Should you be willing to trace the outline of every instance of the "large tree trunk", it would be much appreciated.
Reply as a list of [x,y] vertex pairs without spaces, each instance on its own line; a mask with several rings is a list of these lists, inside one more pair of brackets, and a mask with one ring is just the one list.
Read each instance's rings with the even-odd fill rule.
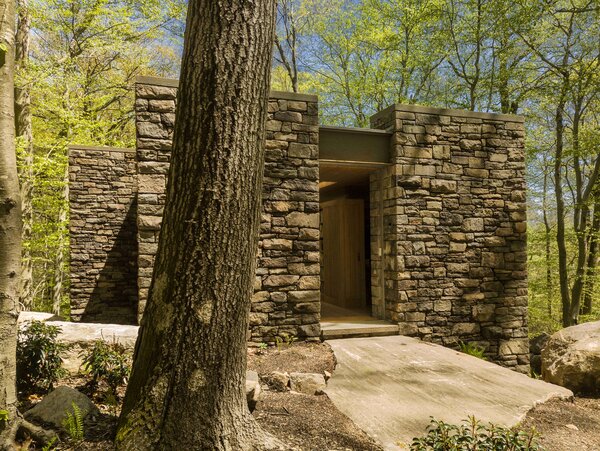
[[149,299],[141,325],[132,373],[125,399],[116,441],[117,450],[149,449],[164,450],[234,450],[267,449],[277,446],[276,442],[259,428],[247,408],[244,390],[246,358],[246,336],[256,257],[264,154],[264,130],[274,26],[275,0],[191,0],[189,6],[167,199]]
[[0,420],[0,450],[12,449],[12,441],[18,423],[17,418],[15,378],[16,372],[16,344],[19,290],[18,283],[21,259],[21,219],[18,177],[16,163],[14,121],[14,57],[15,7],[14,0],[0,0],[0,411],[7,411],[9,422]]
[[[23,225],[22,230],[22,240],[25,245],[30,242],[33,223],[32,195],[33,189],[33,141],[30,91],[26,81],[22,77],[15,87],[15,129],[21,151],[21,158],[19,168],[20,189]],[[15,70],[17,74],[23,75],[27,68],[29,57],[30,31],[30,17],[28,5],[28,0],[19,0],[18,7],[18,19],[15,46]],[[23,245],[20,283],[20,304],[27,310],[31,310],[33,302],[32,270],[32,260],[29,246]]]

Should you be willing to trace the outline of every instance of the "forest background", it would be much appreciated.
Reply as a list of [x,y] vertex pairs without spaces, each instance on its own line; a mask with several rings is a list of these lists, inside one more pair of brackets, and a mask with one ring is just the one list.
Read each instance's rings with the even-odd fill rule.
[[[524,115],[527,129],[528,246],[530,333],[550,332],[574,323],[600,318],[600,0],[279,0],[277,34],[274,45],[272,88],[319,95],[321,124],[368,127],[370,115],[396,102]],[[19,172],[23,202],[24,232],[22,308],[69,315],[68,206],[67,150],[70,144],[125,147],[135,147],[133,82],[139,74],[178,78],[185,22],[186,0],[22,0],[18,1],[16,102]]]

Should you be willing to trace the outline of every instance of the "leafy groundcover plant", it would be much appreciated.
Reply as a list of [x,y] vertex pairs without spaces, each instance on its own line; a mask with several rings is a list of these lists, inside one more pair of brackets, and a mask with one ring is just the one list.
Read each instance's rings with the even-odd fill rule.
[[52,389],[55,382],[66,374],[62,366],[61,353],[66,350],[66,345],[60,343],[56,340],[61,330],[60,327],[49,325],[41,321],[33,320],[25,328],[19,331],[17,350],[17,383],[20,391],[28,393],[38,391],[46,392]]
[[431,422],[427,429],[427,433],[422,437],[414,438],[410,448],[411,451],[486,451],[490,450],[507,451],[543,451],[542,447],[537,442],[537,435],[535,431],[522,431],[515,428],[506,428],[490,424],[486,425],[471,416],[460,425],[452,425],[432,418]]
[[126,384],[131,368],[131,360],[128,355],[125,347],[118,342],[108,343],[103,340],[96,340],[90,350],[82,352],[83,362],[83,367],[92,377],[92,386],[97,387],[99,381],[104,381],[109,387],[112,393],[116,395],[116,391],[119,386]]

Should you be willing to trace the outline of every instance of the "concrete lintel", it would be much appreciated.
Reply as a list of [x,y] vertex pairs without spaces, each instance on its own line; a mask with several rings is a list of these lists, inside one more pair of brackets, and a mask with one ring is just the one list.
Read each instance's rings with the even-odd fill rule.
[[96,146],[74,145],[69,145],[68,147],[69,153],[71,150],[92,151],[112,152],[127,153],[135,153],[137,149],[127,148],[108,147],[102,146]]
[[[161,86],[175,88],[179,87],[179,79],[174,79],[150,76],[137,76],[135,80],[135,84],[141,84],[157,86]],[[316,95],[272,90],[270,93],[270,98],[286,100],[317,102],[318,98]]]
[[273,99],[273,98],[277,99],[297,101],[318,102],[318,96],[309,94],[298,93],[282,91],[278,91],[270,90],[270,98]]
[[391,133],[379,130],[373,129],[340,128],[336,127],[319,127],[319,150],[320,160],[328,160],[362,162],[383,163],[389,163],[390,159],[390,141]]
[[161,77],[149,76],[137,76],[135,79],[135,84],[141,84],[158,86],[171,87],[177,88],[179,85],[179,79],[174,79]]
[[376,170],[390,165],[390,163],[378,162],[364,161],[342,160],[331,159],[327,159],[319,158],[319,165],[322,167],[338,167],[361,168],[368,168]]
[[355,134],[368,134],[380,136],[386,136],[390,137],[393,133],[385,130],[369,128],[342,127],[336,126],[327,126],[323,125],[319,127],[320,132],[325,132]]
[[507,114],[483,112],[479,112],[457,109],[449,109],[418,105],[395,104],[375,114],[371,118],[371,120],[383,116],[387,116],[393,111],[411,112],[415,113],[436,115],[482,119],[494,120],[506,122],[511,122],[524,123],[525,119],[523,116]]

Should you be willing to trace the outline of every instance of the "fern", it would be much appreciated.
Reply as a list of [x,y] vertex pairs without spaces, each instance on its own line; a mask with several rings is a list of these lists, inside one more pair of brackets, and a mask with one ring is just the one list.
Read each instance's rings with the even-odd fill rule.
[[465,343],[459,341],[460,351],[466,354],[479,358],[483,360],[487,360],[485,356],[485,348],[479,346],[475,343]]
[[82,410],[75,402],[72,402],[72,408],[73,412],[66,411],[67,417],[63,422],[63,425],[70,439],[74,442],[79,442],[83,441],[84,435],[84,423],[83,418],[87,412]]
[[57,449],[54,446],[55,443],[57,439],[55,438],[57,437],[52,437],[52,438],[42,449],[42,451],[52,451],[53,449]]

